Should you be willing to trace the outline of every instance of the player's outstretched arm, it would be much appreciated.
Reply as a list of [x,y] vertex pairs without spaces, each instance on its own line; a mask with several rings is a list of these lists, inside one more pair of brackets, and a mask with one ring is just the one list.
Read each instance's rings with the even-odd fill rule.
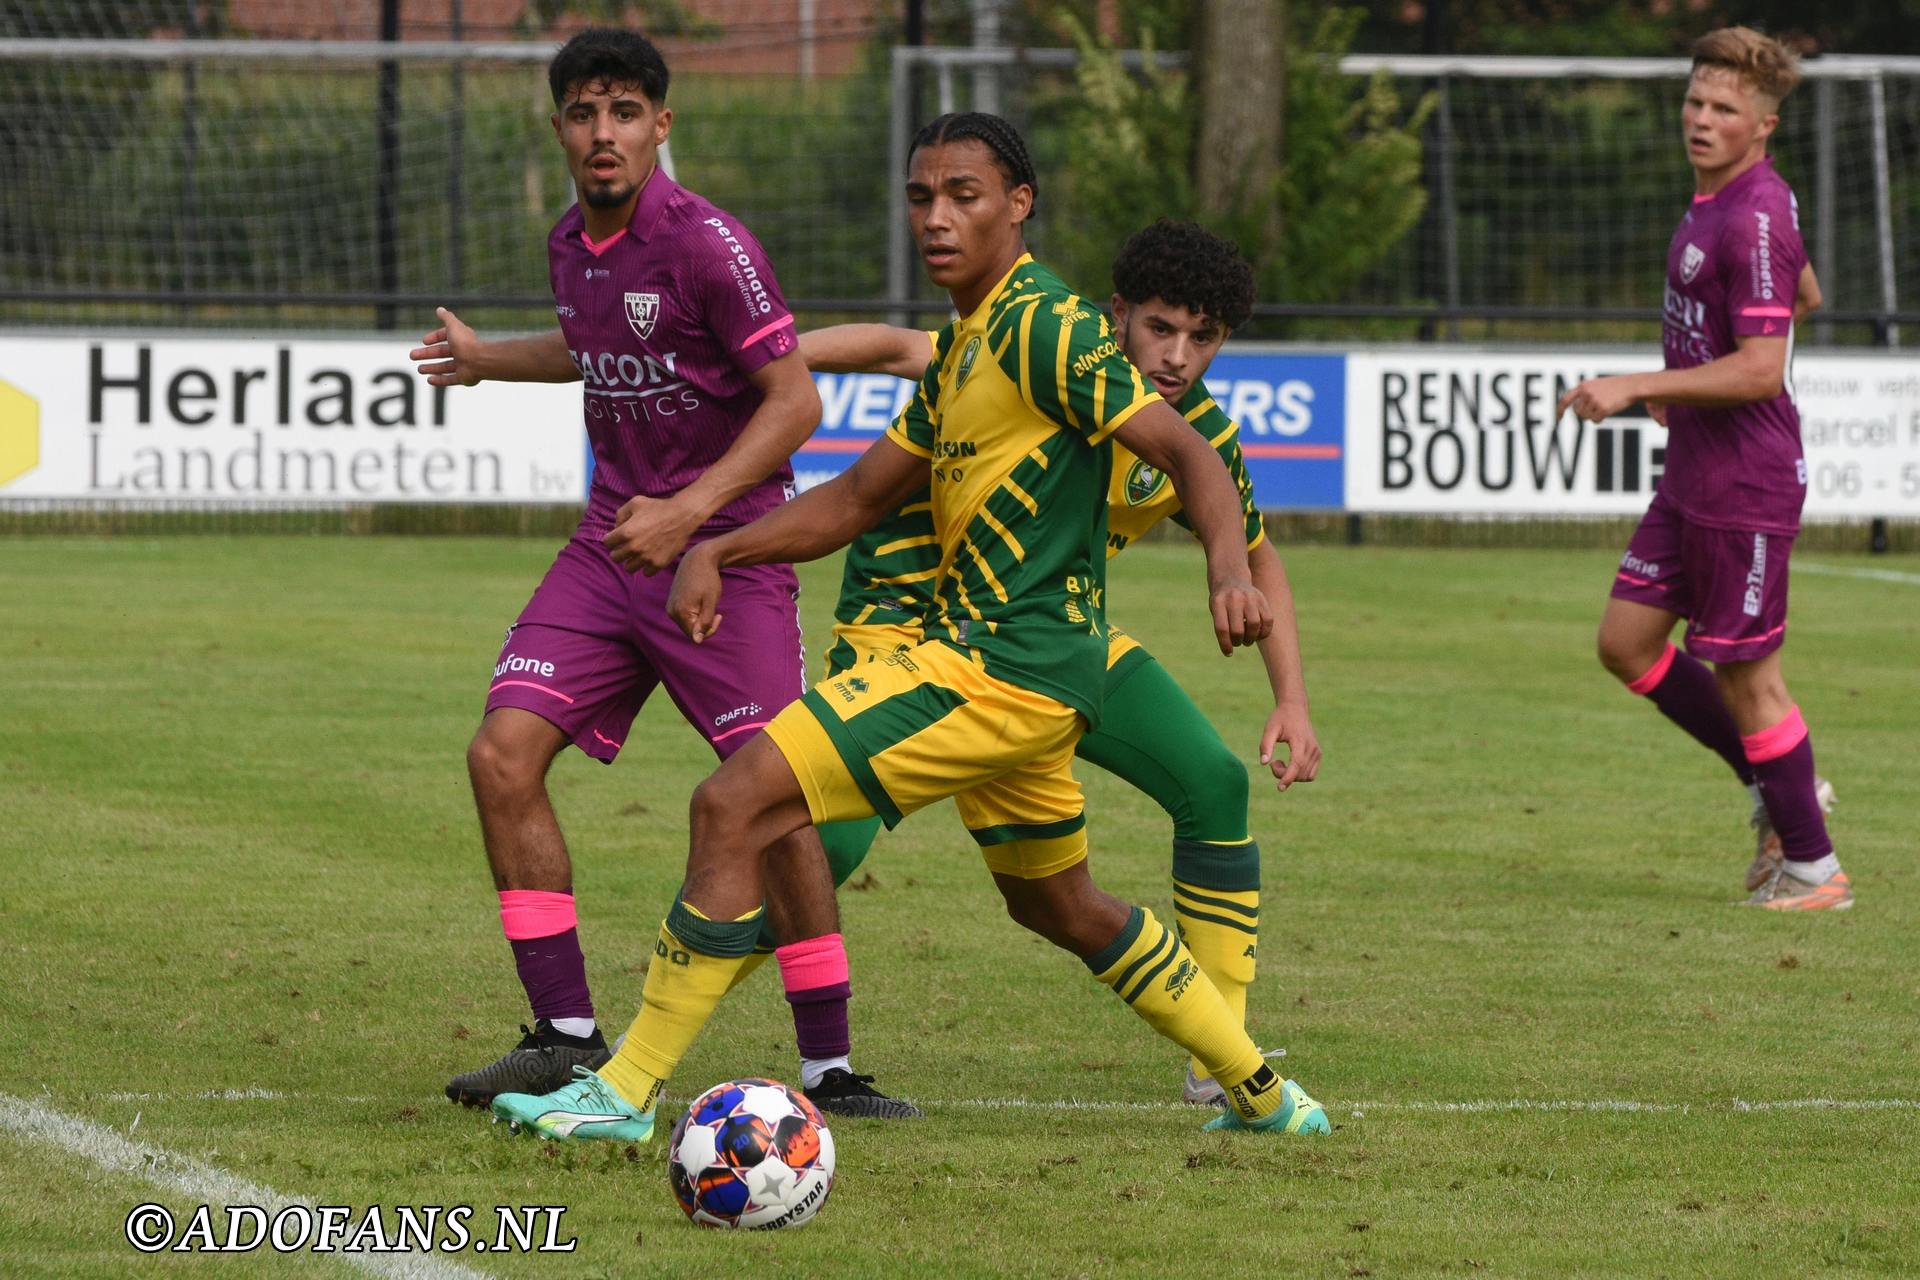
[[762,401],[727,451],[690,484],[667,499],[633,496],[617,512],[615,526],[602,539],[614,561],[628,570],[652,574],[670,566],[691,537],[714,512],[762,482],[806,440],[820,420],[821,406],[818,393],[802,360],[792,351],[757,368],[749,377],[762,394]]
[[569,354],[563,333],[557,328],[548,333],[521,338],[484,340],[450,310],[444,307],[435,309],[442,326],[424,335],[422,345],[411,350],[408,357],[416,362],[419,372],[433,386],[474,385],[483,380],[562,383],[581,380],[580,371]]
[[923,331],[880,324],[846,324],[801,333],[799,340],[800,353],[811,370],[835,373],[882,373],[917,380],[923,376],[934,354],[931,336]]
[[1611,376],[1586,380],[1569,390],[1558,402],[1557,415],[1571,410],[1579,417],[1595,423],[1641,401],[1706,407],[1730,407],[1778,397],[1784,384],[1788,344],[1787,337],[1735,337],[1736,350],[1711,362],[1693,368]]
[[1240,494],[1218,453],[1169,405],[1156,399],[1130,416],[1113,436],[1150,465],[1162,470],[1170,479],[1207,558],[1210,601],[1217,641],[1223,654],[1230,654],[1234,646],[1255,644],[1269,636],[1273,617],[1267,600],[1254,585],[1248,560]]
[[681,560],[668,601],[668,614],[698,644],[720,626],[721,569],[732,566],[809,561],[833,553],[882,520],[929,481],[929,462],[883,436],[868,448],[847,471],[789,501],[754,522],[697,545]]
[[[1254,585],[1267,600],[1273,612],[1272,630],[1259,644],[1275,703],[1260,740],[1260,762],[1270,768],[1279,790],[1285,791],[1293,782],[1316,779],[1322,752],[1311,724],[1293,600],[1284,564],[1268,538],[1247,553]],[[1281,742],[1289,748],[1284,758],[1278,757],[1274,748]]]

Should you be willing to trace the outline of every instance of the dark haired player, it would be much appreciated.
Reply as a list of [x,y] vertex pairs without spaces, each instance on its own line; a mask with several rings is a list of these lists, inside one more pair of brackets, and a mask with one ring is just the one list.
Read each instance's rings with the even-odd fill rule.
[[[1670,434],[1661,484],[1621,563],[1598,637],[1599,656],[1607,669],[1722,758],[1753,788],[1764,815],[1756,857],[1748,873],[1749,905],[1792,911],[1851,908],[1855,898],[1828,836],[1809,733],[1781,675],[1780,653],[1787,622],[1788,560],[1805,496],[1806,473],[1789,369],[1796,297],[1806,263],[1793,194],[1766,154],[1781,100],[1799,80],[1791,53],[1766,35],[1738,27],[1716,30],[1696,41],[1681,122],[1697,191],[1671,242],[1667,262],[1662,372],[1589,379],[1566,393],[1558,407],[1595,422],[1640,401],[1662,407]],[[1683,654],[1667,638],[1682,617],[1688,621]]]
[[[609,1057],[591,1002],[577,929],[570,859],[543,781],[553,759],[570,742],[603,763],[616,757],[635,712],[659,684],[722,760],[739,749],[806,687],[792,567],[768,563],[728,572],[730,628],[710,643],[693,645],[665,614],[672,568],[685,549],[776,509],[792,492],[789,456],[815,425],[821,410],[773,271],[758,243],[736,218],[670,180],[656,162],[671,127],[667,67],[649,41],[626,31],[589,28],[566,42],[548,68],[555,127],[580,198],[549,236],[550,272],[560,330],[538,337],[483,344],[450,313],[414,354],[433,383],[580,379],[595,467],[586,513],[507,636],[467,760],[507,936],[534,1012],[534,1028],[504,1058],[449,1082],[449,1098],[484,1105],[501,1092],[552,1089]],[[791,909],[790,933],[808,948],[808,973],[834,972],[843,993],[846,969],[824,860],[812,830],[798,827],[775,841],[775,901]]]
[[[1154,799],[1172,819],[1172,875],[1177,932],[1238,1018],[1245,1020],[1248,991],[1256,972],[1261,854],[1249,831],[1247,769],[1162,665],[1134,639],[1111,627],[1100,725],[1081,738],[1075,754],[1114,773]],[[1281,558],[1267,539],[1241,454],[1237,426],[1209,395],[1201,380],[1229,334],[1252,314],[1253,272],[1234,245],[1193,224],[1161,220],[1132,235],[1114,263],[1111,308],[1120,349],[1219,454],[1239,486],[1252,580],[1274,608],[1275,627],[1259,645],[1275,701],[1258,746],[1280,789],[1317,776],[1321,752],[1310,723],[1289,582]],[[939,561],[928,498],[924,493],[849,545],[835,618],[836,643],[828,655],[830,677],[917,643],[932,604],[931,579]],[[802,334],[801,352],[813,369],[886,372],[919,379],[934,352],[926,332],[880,325],[847,325]],[[1116,555],[1165,517],[1191,528],[1165,475],[1116,442],[1108,503],[1107,556]],[[821,829],[836,884],[844,883],[866,856],[880,823],[874,818]],[[1190,1060],[1182,1096],[1197,1104],[1224,1102],[1223,1090]]]
[[691,549],[679,568],[668,609],[695,641],[711,641],[731,625],[722,574],[732,566],[823,557],[882,520],[929,483],[940,555],[923,641],[816,685],[696,789],[687,876],[662,928],[643,1008],[611,1063],[549,1096],[497,1096],[494,1114],[550,1137],[647,1140],[659,1091],[754,947],[763,893],[763,850],[805,825],[880,815],[888,824],[951,795],[1016,920],[1074,954],[1148,1022],[1200,1058],[1231,1104],[1211,1127],[1326,1132],[1326,1113],[1294,1083],[1277,1078],[1186,947],[1150,914],[1099,891],[1087,871],[1083,799],[1070,767],[1074,746],[1101,716],[1108,647],[1104,610],[1109,437],[1170,477],[1206,549],[1211,616],[1221,652],[1265,638],[1273,619],[1248,570],[1239,496],[1219,458],[1119,352],[1104,318],[1026,253],[1021,231],[1037,187],[1020,137],[999,117],[973,113],[936,119],[915,137],[907,186],[911,225],[930,277],[948,290],[959,318],[940,333],[935,359],[906,413],[844,473],[749,525]]

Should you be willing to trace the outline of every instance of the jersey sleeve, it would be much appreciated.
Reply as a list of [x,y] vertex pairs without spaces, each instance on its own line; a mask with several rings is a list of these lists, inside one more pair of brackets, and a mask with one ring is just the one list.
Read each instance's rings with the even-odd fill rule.
[[954,339],[954,329],[951,325],[947,329],[927,333],[932,343],[932,358],[913,396],[888,429],[887,436],[901,447],[920,457],[932,459],[937,425],[940,376]]
[[[1238,425],[1224,414],[1212,400],[1208,399],[1203,406],[1204,412],[1194,419],[1194,426],[1208,436],[1209,442],[1223,461],[1240,495],[1247,549],[1252,550],[1265,539],[1264,521],[1255,500],[1253,485],[1240,446]],[[1171,513],[1171,519],[1191,533],[1195,530],[1181,506]]]
[[1014,299],[989,330],[988,340],[1004,374],[1018,387],[1024,400],[1040,415],[1099,444],[1142,408],[1162,399],[1120,350],[1100,311],[1077,296],[1041,293]]
[[1786,336],[1792,320],[1800,273],[1807,259],[1797,223],[1797,208],[1790,191],[1764,198],[1731,219],[1722,234],[1720,258],[1730,330],[1737,337]]
[[757,240],[738,223],[721,217],[707,217],[689,242],[692,272],[706,325],[741,374],[751,374],[766,364],[797,349],[795,319],[786,304],[770,262]]

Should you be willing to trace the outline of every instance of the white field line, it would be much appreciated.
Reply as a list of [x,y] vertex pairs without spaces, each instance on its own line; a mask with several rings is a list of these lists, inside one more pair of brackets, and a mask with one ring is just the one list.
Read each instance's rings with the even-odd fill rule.
[[[178,1194],[197,1204],[259,1206],[271,1216],[292,1205],[314,1208],[312,1201],[288,1196],[205,1163],[144,1143],[136,1142],[107,1127],[37,1102],[0,1093],[0,1128],[30,1141],[53,1146],[84,1158],[111,1174],[132,1176]],[[411,1254],[385,1255],[342,1253],[308,1253],[310,1257],[347,1263],[373,1275],[401,1280],[484,1280],[484,1274],[438,1257]]]
[[1802,562],[1793,564],[1790,569],[1790,573],[1812,573],[1818,575],[1839,576],[1916,585],[1920,585],[1920,574],[1885,569],[1859,568]]
[[[1689,1113],[1826,1110],[1837,1111],[1920,1111],[1920,1099],[1845,1099],[1809,1098],[1801,1099],[1691,1103],[1664,1103],[1617,1099],[1569,1100],[1383,1101],[1337,1102],[1327,1107],[1330,1114],[1363,1118],[1370,1111],[1393,1111],[1447,1113],[1562,1112]],[[1013,1098],[921,1100],[927,1107],[964,1109],[1110,1112],[1184,1112],[1199,1115],[1209,1114],[1208,1109],[1172,1102],[1139,1102],[1068,1099],[1052,1100]]]

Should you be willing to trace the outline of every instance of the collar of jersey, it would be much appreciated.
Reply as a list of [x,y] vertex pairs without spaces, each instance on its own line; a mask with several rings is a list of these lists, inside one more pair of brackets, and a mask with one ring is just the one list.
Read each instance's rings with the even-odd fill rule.
[[[625,230],[636,242],[646,243],[657,225],[668,201],[679,188],[666,174],[656,158],[656,164],[642,188],[633,213]],[[585,230],[584,214],[582,223],[576,234],[591,249]],[[616,235],[601,243],[602,250],[618,236]]]
[[1761,160],[1718,191],[1710,195],[1702,196],[1696,195],[1693,200],[1694,205],[1715,202],[1741,187],[1763,171],[1772,172],[1774,161],[1772,154],[1766,154]]
[[958,322],[963,327],[977,319],[989,315],[995,302],[1006,289],[1013,275],[1017,274],[1023,267],[1034,265],[1034,260],[1030,252],[1022,254],[975,309]]

